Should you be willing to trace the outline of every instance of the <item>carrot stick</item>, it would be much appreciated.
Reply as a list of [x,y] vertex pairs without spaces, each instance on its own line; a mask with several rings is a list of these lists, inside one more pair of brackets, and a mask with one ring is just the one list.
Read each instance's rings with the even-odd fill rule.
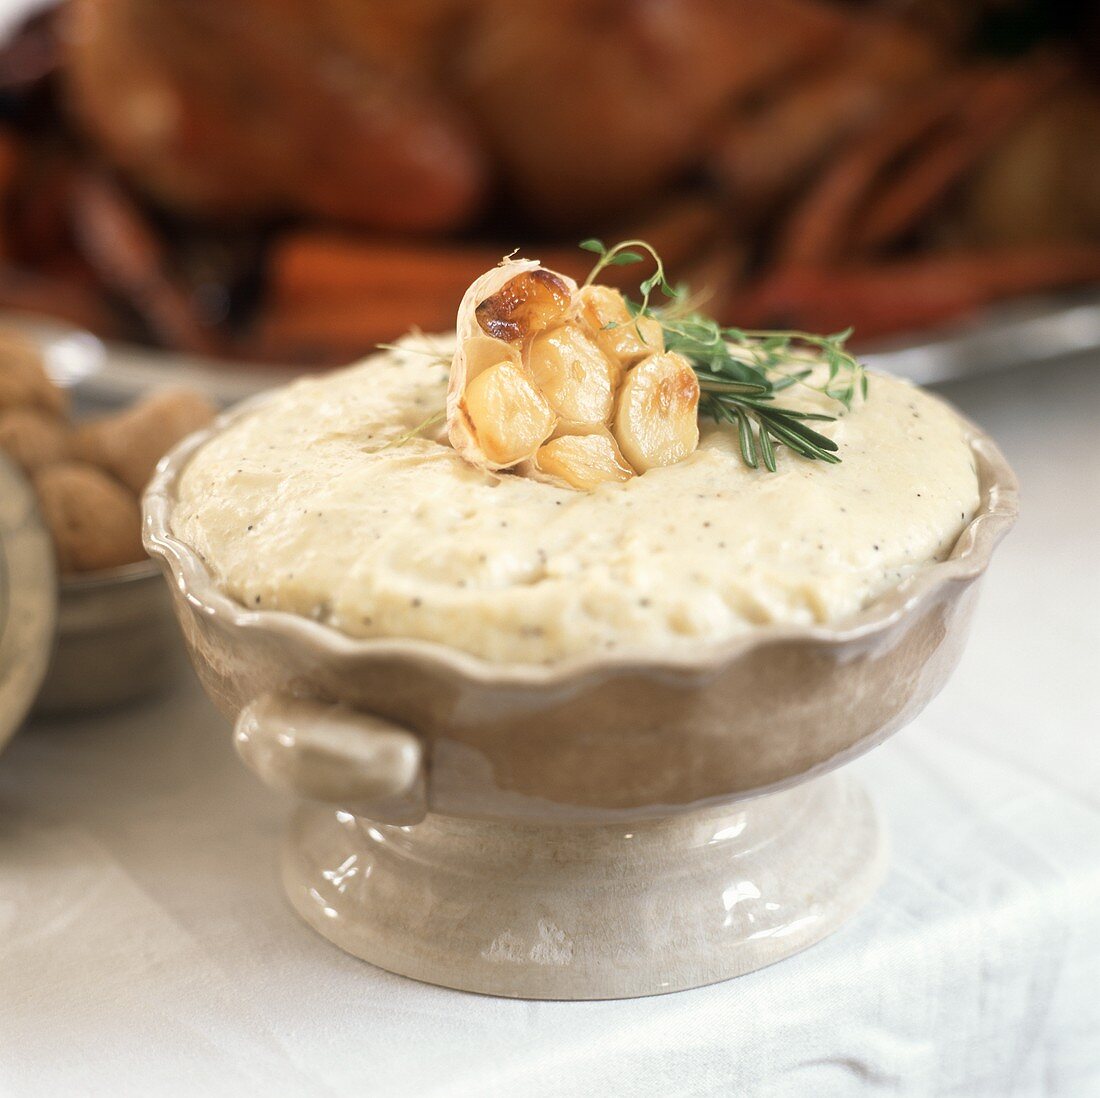
[[856,139],[836,158],[817,184],[790,216],[776,248],[776,265],[780,267],[832,264],[844,256],[851,221],[885,167],[904,150],[910,148],[945,124],[972,89],[975,77],[964,71],[944,79],[929,94],[916,96],[881,125]]
[[932,255],[910,260],[832,268],[789,268],[774,273],[752,293],[728,303],[725,321],[747,327],[793,327],[818,331],[834,331],[853,326],[859,339],[916,330],[948,321],[1006,298],[1100,281],[1100,245],[1057,244]]
[[819,63],[799,73],[774,92],[771,99],[758,106],[741,106],[729,120],[716,145],[713,167],[718,180],[727,187],[738,210],[752,213],[767,208],[805,183],[808,173],[853,133],[866,127],[909,89],[926,83],[929,77],[945,67],[942,45],[905,22],[891,18],[861,18]]
[[958,130],[935,143],[908,168],[890,180],[885,190],[857,220],[851,240],[854,251],[870,252],[888,245],[908,231],[941,200],[954,184],[1000,140],[1025,113],[1063,83],[1068,74],[1066,67],[1047,57],[1010,70],[990,73],[968,99],[958,117]]
[[74,229],[84,254],[105,284],[136,310],[155,335],[169,346],[196,353],[214,355],[225,352],[225,343],[199,322],[185,292],[174,282],[167,271],[165,248],[138,208],[116,187],[104,178],[88,175],[78,180],[74,208]]
[[0,266],[0,308],[22,313],[58,318],[102,336],[115,337],[123,335],[123,327],[102,296],[91,287],[69,277],[57,277],[7,266]]

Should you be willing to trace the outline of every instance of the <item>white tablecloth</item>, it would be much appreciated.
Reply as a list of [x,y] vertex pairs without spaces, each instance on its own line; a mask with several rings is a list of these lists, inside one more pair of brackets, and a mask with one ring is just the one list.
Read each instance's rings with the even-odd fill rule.
[[1077,364],[955,386],[948,394],[999,438],[1023,479],[1024,517],[989,574],[970,647],[953,681],[916,724],[853,767],[872,790],[890,833],[894,859],[884,886],[866,910],[831,939],[772,968],[713,987],[647,1000],[569,1004],[493,1000],[416,984],[347,957],[298,923],[283,900],[275,876],[275,848],[287,806],[249,777],[233,756],[226,726],[186,675],[174,696],[152,706],[87,721],[27,727],[0,760],[0,1094],[9,1095],[540,1095],[961,1095],[1100,1095],[1100,364]]

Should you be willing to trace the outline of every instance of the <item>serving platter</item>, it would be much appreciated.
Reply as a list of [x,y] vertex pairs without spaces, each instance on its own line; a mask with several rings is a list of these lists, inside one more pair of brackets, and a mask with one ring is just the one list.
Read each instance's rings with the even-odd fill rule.
[[[1026,299],[991,309],[961,324],[872,346],[860,355],[872,369],[897,375],[923,385],[935,385],[963,378],[1054,361],[1072,354],[1100,350],[1100,288]],[[303,372],[302,368],[275,364],[257,365],[191,356],[136,345],[104,341],[89,333],[48,318],[29,317],[0,311],[0,324],[20,329],[41,341],[51,373],[57,382],[72,388],[79,404],[90,410],[122,404],[155,387],[171,384],[197,387],[225,406],[288,380]]]

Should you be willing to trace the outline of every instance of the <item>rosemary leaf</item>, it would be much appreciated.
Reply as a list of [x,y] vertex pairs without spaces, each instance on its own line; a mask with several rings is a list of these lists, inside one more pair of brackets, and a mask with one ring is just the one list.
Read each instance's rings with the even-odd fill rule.
[[766,468],[771,472],[776,472],[776,468],[775,454],[767,425],[763,423],[759,423],[759,432],[760,450]]
[[739,434],[739,442],[743,460],[753,469],[758,468],[758,460],[752,431],[747,416],[743,410],[737,408],[736,417]]

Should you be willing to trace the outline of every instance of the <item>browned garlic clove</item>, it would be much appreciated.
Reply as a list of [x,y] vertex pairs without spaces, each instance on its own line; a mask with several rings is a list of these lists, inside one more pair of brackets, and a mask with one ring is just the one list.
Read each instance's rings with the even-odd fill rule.
[[613,438],[606,429],[600,428],[586,434],[567,434],[561,435],[544,444],[536,453],[530,475],[581,490],[591,490],[601,484],[626,482],[636,474],[623,458]]
[[632,317],[620,292],[613,288],[600,285],[582,287],[577,296],[581,318],[592,334],[597,346],[610,358],[628,368],[651,354],[665,352],[662,327],[653,317],[645,316],[637,318]]
[[606,424],[610,420],[619,370],[579,326],[568,324],[536,334],[526,352],[527,373],[557,414],[566,421],[586,425]]
[[699,439],[697,414],[700,394],[698,378],[688,361],[676,353],[653,354],[628,371],[618,394],[612,430],[623,455],[639,473],[678,462],[695,450]]
[[571,307],[574,287],[561,276],[544,268],[539,267],[520,274],[509,280],[496,292],[476,306],[476,316],[480,327],[490,336],[510,343],[521,342],[536,332],[562,320]]
[[472,337],[465,345],[467,384],[486,369],[502,362],[509,362],[517,367],[521,367],[521,357],[519,349],[504,342],[486,335]]
[[484,370],[467,385],[465,396],[465,412],[481,451],[489,463],[496,468],[506,468],[532,456],[554,428],[556,418],[547,402],[518,367],[508,362],[502,362]]

